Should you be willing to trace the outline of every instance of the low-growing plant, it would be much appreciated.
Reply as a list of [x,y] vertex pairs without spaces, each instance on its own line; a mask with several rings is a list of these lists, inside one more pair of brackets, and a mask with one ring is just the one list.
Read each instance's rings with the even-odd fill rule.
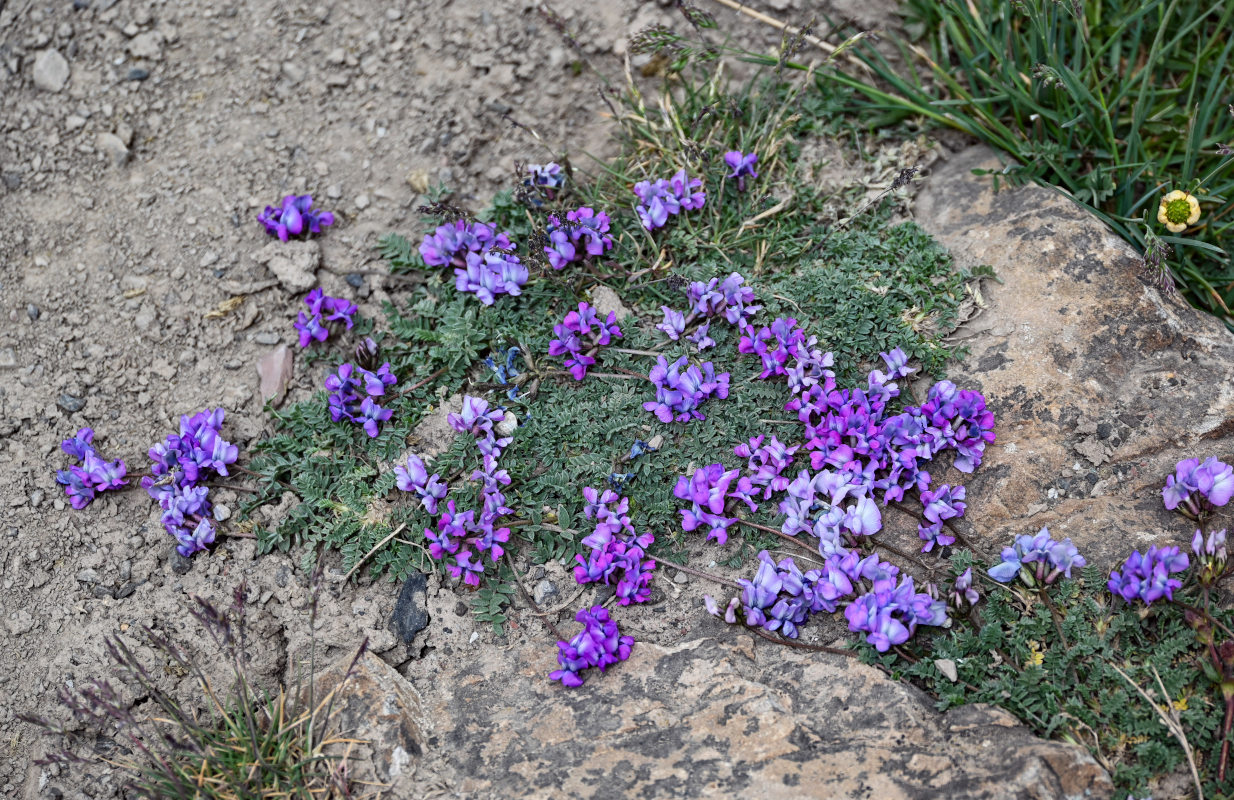
[[[345,757],[338,753],[357,743],[339,734],[333,698],[344,688],[367,644],[361,645],[343,678],[325,696],[315,693],[313,648],[308,661],[306,684],[289,692],[281,685],[276,695],[257,688],[249,673],[249,643],[245,621],[247,588],[243,582],[234,592],[232,605],[221,609],[206,599],[194,596],[189,612],[207,633],[231,672],[231,686],[214,686],[204,665],[170,635],[143,627],[142,641],[163,663],[150,663],[119,634],[105,640],[120,686],[103,677],[80,686],[60,686],[60,702],[72,717],[67,723],[25,713],[18,716],[59,740],[59,748],[36,763],[43,765],[103,764],[118,770],[127,787],[139,797],[226,800],[253,800],[347,798],[354,796]],[[197,698],[183,699],[164,688],[159,672],[193,676],[206,709],[202,712]],[[316,622],[317,580],[311,588],[311,622]],[[145,702],[135,706],[124,698],[134,695]]]
[[1075,0],[1066,3],[1055,0],[906,0],[907,30],[927,46],[887,33],[902,58],[894,63],[868,40],[851,49],[870,71],[850,76],[835,65],[819,72],[819,80],[844,85],[864,95],[868,106],[894,118],[912,115],[971,134],[1015,160],[992,174],[995,185],[1031,181],[1054,187],[1099,217],[1144,255],[1145,268],[1168,289],[1177,280],[1188,300],[1234,327],[1234,276],[1230,264],[1234,179],[1227,171],[1234,143],[1231,97],[1234,5],[1218,0]]

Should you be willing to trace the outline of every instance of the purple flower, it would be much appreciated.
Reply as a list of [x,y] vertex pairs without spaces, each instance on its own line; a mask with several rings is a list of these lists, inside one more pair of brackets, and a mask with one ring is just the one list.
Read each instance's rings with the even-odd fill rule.
[[270,235],[275,235],[285,242],[291,237],[320,233],[322,228],[333,224],[334,218],[332,213],[319,211],[312,208],[313,201],[311,195],[298,196],[286,195],[279,208],[269,206],[258,216],[258,220],[266,229]]
[[963,486],[952,487],[945,483],[936,490],[921,492],[921,500],[925,507],[924,515],[930,524],[919,524],[919,536],[925,543],[922,548],[922,552],[929,552],[936,544],[944,546],[954,544],[955,538],[944,531],[943,521],[964,515],[966,507],[964,501],[966,490]]
[[[556,338],[550,341],[548,354],[553,356],[566,355],[564,365],[576,380],[583,380],[588,368],[596,363],[594,358],[582,351],[586,349],[590,352],[601,346],[608,345],[614,337],[621,338],[623,334],[616,322],[615,312],[610,311],[604,323],[598,322],[596,310],[585,302],[579,304],[578,310],[568,312],[561,323],[553,327]],[[583,341],[584,334],[589,341]]]
[[61,441],[61,449],[69,456],[78,459],[83,463],[56,472],[56,481],[65,487],[65,491],[73,508],[77,510],[85,508],[94,498],[97,492],[117,489],[128,483],[124,478],[127,471],[125,463],[121,460],[109,462],[98,456],[92,444],[94,433],[91,428],[81,428],[73,438]]
[[1138,598],[1148,605],[1162,597],[1171,600],[1173,591],[1181,587],[1181,581],[1169,577],[1172,573],[1181,572],[1189,566],[1189,558],[1176,547],[1158,548],[1153,546],[1143,556],[1136,550],[1128,557],[1121,571],[1113,571],[1108,582],[1108,590],[1128,601]]
[[197,552],[208,549],[208,545],[213,544],[215,540],[215,530],[209,519],[201,518],[191,532],[186,529],[182,529],[176,533],[177,545],[176,550],[181,556],[188,557]]
[[1212,586],[1225,572],[1227,564],[1226,530],[1222,529],[1208,535],[1206,540],[1201,530],[1197,530],[1192,541],[1192,550],[1196,557],[1195,564],[1199,572],[1199,582],[1204,586]]
[[697,345],[697,351],[700,352],[709,347],[713,347],[717,344],[709,335],[709,330],[710,322],[705,322],[688,338]]
[[447,418],[448,424],[455,430],[461,433],[469,433],[477,438],[481,438],[492,435],[493,425],[504,420],[504,413],[497,409],[489,410],[488,401],[482,398],[467,395],[464,398],[460,414],[448,413]]
[[304,349],[313,341],[323,342],[328,338],[330,330],[322,324],[322,318],[318,315],[309,316],[303,312],[299,312],[294,328],[299,332],[299,346]]
[[1226,505],[1234,494],[1234,468],[1210,456],[1201,464],[1197,458],[1188,459],[1178,462],[1174,476],[1167,476],[1166,485],[1162,492],[1165,509],[1174,510],[1182,506],[1184,513],[1194,518],[1210,513],[1213,508]]
[[544,250],[552,268],[558,270],[577,260],[587,261],[608,251],[613,247],[613,238],[608,235],[610,220],[606,213],[595,211],[588,207],[581,207],[567,213],[565,224],[557,216],[549,216],[546,227],[550,243]]
[[754,171],[754,167],[758,160],[758,156],[754,153],[744,154],[740,151],[727,151],[724,156],[724,161],[733,171],[726,177],[738,179],[738,191],[745,191],[745,177],[757,178],[758,174]]
[[325,381],[325,388],[330,391],[327,401],[332,420],[338,422],[344,419],[363,426],[369,437],[377,437],[379,430],[378,423],[390,419],[393,412],[378,405],[372,398],[383,396],[387,388],[396,385],[397,379],[391,371],[389,363],[385,363],[375,372],[357,367],[349,362],[339,366],[336,374],[328,376]]
[[680,312],[671,309],[667,306],[661,306],[661,310],[664,315],[664,320],[655,327],[666,334],[670,340],[677,341],[684,331],[686,324],[684,315]]
[[979,593],[972,586],[972,571],[971,567],[955,579],[951,600],[952,604],[958,609],[963,608],[965,603],[969,606],[975,606],[979,599]]
[[527,170],[531,176],[530,181],[531,185],[551,189],[558,189],[564,185],[565,175],[561,166],[554,162],[543,165],[535,164],[527,164]]
[[73,438],[61,441],[61,449],[70,456],[79,460],[84,460],[86,454],[95,452],[91,445],[94,435],[92,428],[81,428]]
[[890,647],[904,643],[910,636],[908,628],[898,619],[891,614],[893,610],[890,606],[891,592],[869,593],[859,597],[845,609],[845,615],[851,631],[867,633],[866,640],[880,652],[886,652]]
[[1060,542],[1053,540],[1047,528],[1043,528],[1034,536],[1018,535],[1012,548],[1004,548],[1001,554],[1001,562],[989,570],[988,574],[997,581],[1005,583],[1020,575],[1049,585],[1061,575],[1070,579],[1072,567],[1084,567],[1087,562],[1079,553],[1069,538]]
[[636,184],[633,189],[640,202],[635,208],[645,229],[649,231],[654,230],[665,225],[669,216],[677,214],[684,210],[693,210],[704,207],[706,194],[701,188],[702,182],[698,179],[689,179],[683,169],[674,174],[670,180],[642,181]]
[[84,508],[94,499],[95,490],[89,481],[89,477],[84,470],[76,466],[72,466],[65,470],[56,471],[56,481],[65,487],[65,491],[73,508],[79,510]]
[[690,179],[683,168],[673,175],[669,182],[672,191],[683,210],[695,210],[704,207],[706,197],[705,192],[700,188],[703,182],[699,179]]
[[730,373],[716,374],[712,362],[705,362],[698,366],[690,366],[682,373],[681,368],[689,361],[684,355],[670,366],[665,357],[660,356],[656,365],[651,368],[648,379],[657,387],[656,400],[643,403],[644,409],[653,412],[663,422],[679,421],[684,422],[694,419],[705,419],[704,415],[696,409],[710,397],[728,398]]
[[417,456],[412,454],[408,456],[406,468],[400,465],[393,467],[396,478],[396,484],[400,490],[415,493],[421,501],[424,508],[431,514],[437,514],[438,502],[446,496],[448,488],[441,480],[437,472],[429,476],[423,461]]
[[470,586],[478,587],[480,583],[480,577],[485,572],[483,562],[478,558],[472,562],[473,553],[468,550],[463,549],[454,554],[454,563],[447,565],[447,569],[454,578],[462,577],[463,583]]
[[475,294],[482,304],[489,306],[494,304],[496,296],[502,294],[519,295],[529,276],[526,267],[522,265],[518,257],[495,250],[487,250],[483,252],[467,252],[465,267],[456,267],[454,271],[456,277],[455,284],[457,291]]
[[429,266],[447,266],[464,267],[467,262],[467,256],[473,253],[478,254],[493,248],[508,249],[512,246],[507,232],[497,234],[495,226],[481,222],[470,222],[461,220],[439,226],[434,233],[425,236],[419,248],[423,261]]
[[579,675],[585,669],[595,667],[603,671],[610,665],[627,659],[634,643],[633,637],[620,635],[619,629],[602,606],[595,606],[588,610],[580,610],[574,618],[585,627],[568,642],[558,641],[558,661],[561,668],[549,674],[551,679],[561,681],[564,685],[574,687],[581,686],[585,679]]

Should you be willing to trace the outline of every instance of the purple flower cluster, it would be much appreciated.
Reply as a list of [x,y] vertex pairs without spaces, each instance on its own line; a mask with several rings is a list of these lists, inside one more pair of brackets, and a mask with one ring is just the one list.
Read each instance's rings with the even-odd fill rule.
[[330,334],[329,322],[339,321],[344,322],[347,330],[352,329],[354,322],[353,318],[358,308],[345,299],[325,296],[321,288],[317,288],[310,292],[304,301],[309,307],[308,315],[302,311],[298,313],[298,318],[294,326],[299,333],[299,346],[305,348],[313,341],[324,342]]
[[608,234],[610,227],[610,217],[604,212],[597,212],[587,206],[567,213],[565,225],[557,216],[549,215],[546,228],[550,244],[543,249],[552,268],[558,271],[574,261],[585,260],[599,256],[612,249],[614,240]]
[[64,452],[83,463],[56,472],[56,481],[65,487],[65,491],[74,509],[83,509],[94,499],[96,492],[116,489],[128,483],[124,480],[127,470],[123,460],[108,462],[98,456],[92,445],[94,433],[91,428],[81,428],[73,438],[62,441],[61,447]]
[[[760,565],[753,580],[738,580],[742,588],[740,597],[732,598],[723,616],[730,624],[738,622],[737,611],[742,611],[744,624],[781,632],[785,637],[796,638],[800,628],[812,613],[835,612],[841,602],[864,589],[844,610],[851,631],[867,633],[867,640],[881,652],[908,639],[919,625],[942,625],[946,623],[946,604],[928,594],[916,592],[912,577],[904,577],[897,582],[899,568],[872,555],[862,559],[856,551],[842,550],[826,557],[822,568],[803,573],[791,558],[785,558],[777,564],[765,550],[759,553]],[[705,602],[710,613],[720,617],[719,608],[712,598],[706,597]]]
[[971,566],[955,580],[950,600],[952,606],[958,610],[962,610],[967,607],[975,606],[980,599],[979,594],[972,586],[973,576]]
[[431,514],[437,514],[438,502],[445,497],[448,488],[440,479],[440,475],[436,473],[429,475],[422,459],[411,453],[408,457],[406,466],[396,465],[393,470],[396,477],[396,484],[400,490],[416,494],[425,509]]
[[586,669],[594,666],[603,672],[608,666],[627,659],[634,643],[633,637],[621,636],[616,623],[612,621],[606,609],[601,606],[595,606],[588,610],[580,610],[574,618],[585,627],[569,642],[559,641],[558,663],[562,668],[550,673],[550,679],[559,680],[566,686],[574,687],[581,686],[585,681],[579,674]]
[[215,531],[212,519],[212,507],[208,497],[208,487],[201,485],[211,474],[230,475],[227,466],[237,460],[238,448],[220,437],[224,411],[221,408],[181,417],[179,435],[172,434],[149,450],[152,477],[142,478],[141,485],[163,510],[162,521],[165,527],[178,541],[177,551],[186,558],[214,543]]
[[475,294],[484,306],[493,306],[497,295],[506,294],[517,296],[521,294],[521,288],[529,278],[528,271],[517,256],[498,249],[490,249],[482,253],[472,252],[467,253],[465,267],[455,267],[455,286],[458,291]]
[[337,373],[326,377],[325,388],[330,391],[328,402],[330,414],[333,421],[338,422],[344,419],[362,425],[369,437],[376,437],[379,432],[379,423],[390,419],[393,412],[380,406],[373,398],[384,396],[386,389],[395,385],[397,381],[387,361],[375,372],[358,367],[351,363],[345,363],[339,366]]
[[677,172],[669,180],[659,179],[654,182],[642,181],[636,184],[633,191],[640,200],[636,210],[645,229],[649,231],[665,226],[668,216],[704,207],[706,198],[701,179],[689,179],[684,169]]
[[727,178],[736,178],[739,191],[745,192],[745,181],[746,177],[753,179],[758,177],[758,173],[754,169],[759,157],[754,153],[744,154],[739,150],[725,152],[724,159],[727,166],[734,171],[727,175]]
[[1035,536],[1021,535],[1016,537],[1013,547],[1003,549],[1000,563],[989,570],[989,575],[999,582],[1006,583],[1019,576],[1027,583],[1052,584],[1061,574],[1070,580],[1072,567],[1084,567],[1086,562],[1068,537],[1061,542],[1053,540],[1047,528],[1043,528]]
[[608,345],[614,337],[622,339],[622,333],[617,323],[615,311],[611,311],[602,323],[598,318],[597,311],[587,303],[581,302],[577,311],[568,312],[561,323],[554,326],[553,331],[557,338],[551,340],[548,353],[552,356],[565,356],[564,367],[569,370],[575,379],[581,381],[585,376],[588,368],[596,363],[593,354],[598,347]]
[[528,164],[526,168],[531,177],[527,180],[530,185],[550,190],[562,188],[565,181],[565,174],[561,166],[553,161],[543,165],[535,164]]
[[[473,472],[470,479],[481,483],[481,510],[456,511],[454,500],[447,501],[447,510],[441,513],[434,532],[426,527],[424,533],[429,542],[430,555],[438,561],[450,556],[452,560],[445,565],[450,574],[471,586],[478,586],[485,569],[483,558],[486,554],[494,565],[502,556],[510,535],[509,527],[496,528],[496,522],[511,512],[501,487],[512,483],[508,471],[499,468],[498,459],[513,438],[498,436],[494,425],[503,422],[505,414],[497,409],[489,410],[487,400],[466,395],[460,414],[449,413],[446,420],[454,430],[473,436],[483,457],[483,468]],[[425,489],[430,488],[437,475],[424,481]],[[433,499],[433,506],[445,494],[443,486],[441,494]],[[427,509],[428,500],[421,494]]]
[[[687,326],[700,317],[715,317],[722,314],[730,324],[743,328],[762,306],[753,304],[758,300],[749,287],[743,285],[744,277],[735,272],[721,282],[719,278],[712,278],[709,282],[693,281],[687,288],[687,295],[691,308],[689,316],[666,306],[661,307],[665,319],[655,327],[675,342],[683,335]],[[709,334],[711,319],[707,320],[688,338],[696,344],[699,352],[716,344]]]
[[591,551],[585,559],[581,553],[574,556],[579,565],[574,568],[575,580],[580,584],[601,581],[608,585],[614,576],[620,573],[616,588],[616,595],[621,605],[646,602],[650,595],[649,583],[656,563],[645,559],[646,549],[655,541],[652,533],[637,534],[628,515],[628,500],[611,490],[604,490],[602,494],[592,487],[585,487],[582,492],[586,501],[584,512],[588,519],[594,519],[596,524],[592,533],[581,542]]
[[1210,456],[1202,464],[1197,457],[1178,462],[1174,475],[1167,477],[1165,486],[1162,492],[1165,509],[1172,510],[1182,508],[1182,512],[1192,518],[1197,518],[1210,512],[1215,508],[1226,505],[1234,494],[1234,468]]
[[723,315],[729,324],[740,327],[749,321],[763,306],[755,305],[757,298],[752,289],[744,285],[744,276],[734,271],[722,281],[718,278],[712,278],[709,282],[695,281],[690,283],[687,288],[687,297],[693,313],[700,316],[713,317]]
[[947,623],[946,604],[927,593],[916,593],[912,576],[903,578],[894,588],[875,589],[859,597],[844,610],[851,631],[868,633],[865,640],[880,652],[885,652],[892,646],[904,643],[914,634],[918,625],[942,626]]
[[1198,580],[1202,586],[1212,586],[1225,573],[1228,561],[1228,556],[1226,546],[1226,529],[1209,534],[1206,539],[1200,530],[1196,531],[1192,541],[1192,549],[1196,557],[1195,563],[1199,573]]
[[692,419],[706,419],[698,409],[709,397],[727,398],[729,391],[729,372],[716,375],[713,363],[709,361],[698,365],[692,365],[682,371],[688,360],[687,356],[682,356],[671,365],[664,356],[659,356],[656,365],[651,368],[648,378],[656,386],[656,400],[643,403],[644,409],[653,412],[661,422],[668,423],[673,421],[686,422]]
[[740,324],[742,334],[738,348],[739,352],[758,355],[762,362],[763,370],[758,379],[766,379],[772,376],[788,374],[789,361],[820,361],[825,355],[816,347],[817,337],[806,337],[804,330],[798,327],[796,318],[778,318],[769,325],[757,330],[747,323]]
[[707,539],[715,539],[719,545],[726,545],[729,527],[738,520],[734,517],[723,517],[731,485],[741,470],[735,469],[726,471],[722,464],[717,463],[696,470],[693,476],[679,476],[673,492],[676,497],[691,502],[691,508],[679,510],[683,517],[682,527],[687,533],[705,525],[708,530]]
[[748,443],[734,447],[734,455],[748,459],[747,468],[750,474],[741,478],[737,489],[733,494],[743,500],[753,512],[757,510],[757,504],[753,501],[761,489],[761,499],[769,499],[773,494],[786,490],[791,482],[783,473],[793,462],[793,455],[800,449],[800,445],[786,446],[773,436],[768,444],[764,445],[764,434],[750,439]]
[[925,490],[920,492],[921,500],[925,508],[924,514],[929,524],[918,524],[919,536],[925,543],[922,549],[923,553],[931,551],[935,545],[946,546],[954,543],[955,538],[944,531],[944,521],[964,515],[966,508],[964,501],[966,489],[963,485],[952,488],[949,484],[944,484],[936,490]]
[[298,196],[294,195],[286,195],[280,207],[267,206],[258,217],[258,221],[266,228],[268,234],[277,236],[282,241],[286,242],[291,237],[320,233],[322,228],[333,224],[335,216],[331,213],[319,211],[312,208],[313,202],[311,195]]
[[1181,572],[1189,567],[1189,557],[1174,546],[1160,548],[1153,546],[1143,555],[1134,550],[1124,564],[1121,571],[1112,571],[1107,585],[1110,592],[1129,602],[1137,598],[1148,605],[1164,596],[1167,600],[1172,600],[1173,591],[1181,587],[1181,581],[1170,577],[1172,573]]
[[486,223],[461,220],[439,226],[433,234],[426,234],[419,248],[423,261],[430,266],[443,266],[466,267],[469,254],[482,254],[492,248],[505,250],[512,248],[508,233],[497,234],[495,226]]

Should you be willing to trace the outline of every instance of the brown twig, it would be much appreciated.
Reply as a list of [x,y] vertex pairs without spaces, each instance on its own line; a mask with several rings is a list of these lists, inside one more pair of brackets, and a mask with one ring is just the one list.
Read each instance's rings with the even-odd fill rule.
[[447,368],[443,367],[422,380],[411,386],[406,388],[399,393],[399,397],[404,396],[422,387],[446,372]]
[[403,523],[383,539],[376,545],[358,561],[353,566],[343,578],[343,582],[349,580],[364,563],[381,548],[394,538],[407,526],[407,523]]

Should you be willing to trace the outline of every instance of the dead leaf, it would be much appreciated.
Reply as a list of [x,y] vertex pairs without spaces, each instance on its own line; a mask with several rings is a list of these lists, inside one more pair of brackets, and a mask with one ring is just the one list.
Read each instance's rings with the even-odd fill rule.
[[280,404],[286,393],[287,387],[293,375],[293,353],[285,344],[280,346],[263,356],[257,364],[257,369],[260,379],[260,395],[264,403],[267,399],[276,406]]
[[245,296],[239,295],[227,299],[219,303],[217,307],[204,315],[204,319],[213,319],[225,317],[243,304],[245,300]]

